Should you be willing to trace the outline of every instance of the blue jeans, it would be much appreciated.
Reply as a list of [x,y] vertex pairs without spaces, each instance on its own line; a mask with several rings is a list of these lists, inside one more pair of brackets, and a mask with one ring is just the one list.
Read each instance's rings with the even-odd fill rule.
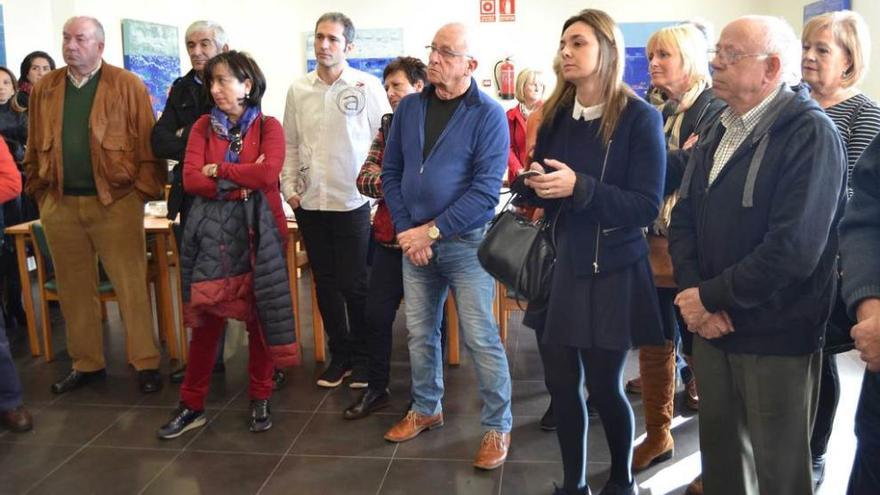
[[14,409],[22,404],[22,391],[21,386],[15,366],[13,361],[2,315],[0,315],[0,411],[6,411]]
[[440,413],[444,387],[440,327],[445,300],[450,287],[454,291],[462,340],[476,367],[480,396],[482,400],[481,421],[483,429],[509,433],[512,426],[511,403],[511,380],[506,356],[493,315],[495,281],[480,265],[477,258],[477,249],[486,229],[480,228],[449,238],[441,239],[432,246],[433,256],[428,266],[418,267],[412,264],[407,257],[403,257],[403,273],[408,341],[412,372],[412,386],[413,410],[422,415],[434,415]]

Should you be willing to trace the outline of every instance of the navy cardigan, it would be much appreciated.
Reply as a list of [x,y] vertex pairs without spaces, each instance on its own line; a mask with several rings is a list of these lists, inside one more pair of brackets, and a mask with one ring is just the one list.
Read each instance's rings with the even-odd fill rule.
[[570,139],[571,134],[587,127],[586,123],[572,119],[571,105],[559,108],[550,125],[544,125],[539,131],[534,156],[540,164],[544,158],[556,159],[565,163],[577,173],[573,196],[559,200],[541,201],[527,200],[547,207],[546,216],[551,219],[558,208],[563,208],[561,214],[566,216],[565,226],[571,230],[565,237],[572,251],[578,253],[574,267],[578,276],[583,276],[620,269],[647,255],[648,248],[643,229],[657,218],[662,199],[667,156],[661,114],[653,107],[638,97],[630,97],[607,147],[599,145],[605,155],[587,160],[581,158],[578,153],[585,141],[602,139],[596,135],[584,135],[583,141]]

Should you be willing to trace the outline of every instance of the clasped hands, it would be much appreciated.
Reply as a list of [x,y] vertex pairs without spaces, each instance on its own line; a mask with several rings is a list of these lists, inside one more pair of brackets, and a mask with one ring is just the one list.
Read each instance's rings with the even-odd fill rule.
[[874,298],[870,298],[862,301],[859,305],[857,311],[857,317],[858,323],[852,327],[850,334],[855,343],[855,349],[859,351],[860,357],[867,365],[868,370],[874,372],[880,372],[880,299]]
[[430,261],[433,255],[431,246],[435,241],[428,236],[428,230],[433,225],[433,221],[428,223],[418,226],[397,234],[397,241],[403,252],[415,266],[426,266]]
[[694,287],[684,290],[676,296],[674,303],[678,306],[689,331],[696,333],[706,339],[715,339],[733,332],[734,328],[730,317],[726,311],[711,313],[704,307],[701,301],[698,288]]

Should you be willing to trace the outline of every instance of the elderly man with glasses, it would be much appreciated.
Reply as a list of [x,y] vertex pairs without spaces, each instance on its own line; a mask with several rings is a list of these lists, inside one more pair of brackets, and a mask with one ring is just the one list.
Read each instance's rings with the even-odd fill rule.
[[[798,79],[799,44],[790,26],[776,18],[750,16],[735,20],[723,30],[712,61],[715,94],[729,106],[694,148],[681,185],[681,199],[673,211],[669,237],[676,281],[681,290],[676,299],[689,330],[696,333],[693,349],[700,392],[700,430],[704,491],[715,494],[772,493],[777,495],[813,493],[809,439],[819,386],[820,356],[825,323],[830,313],[835,289],[837,241],[836,227],[843,205],[845,155],[836,128],[804,87],[790,87],[784,82]],[[694,487],[687,493],[702,493]]]
[[403,272],[412,377],[413,404],[406,416],[386,433],[385,438],[393,442],[406,442],[425,430],[443,426],[441,401],[444,390],[440,336],[441,308],[450,288],[455,292],[463,340],[475,364],[483,406],[481,412],[483,437],[473,465],[481,469],[495,469],[504,463],[510,443],[511,415],[511,382],[506,356],[492,312],[495,282],[477,261],[477,248],[484,235],[486,223],[493,217],[507,160],[509,137],[505,113],[498,104],[481,91],[472,76],[478,62],[470,55],[467,32],[461,24],[448,24],[439,30],[429,48],[428,85],[422,93],[407,96],[400,102],[386,145],[382,178],[385,198],[390,210],[398,241],[404,253]]

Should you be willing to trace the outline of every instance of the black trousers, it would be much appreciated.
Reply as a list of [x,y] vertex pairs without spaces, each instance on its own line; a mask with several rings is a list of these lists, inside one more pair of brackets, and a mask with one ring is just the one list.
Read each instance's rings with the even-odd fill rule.
[[853,465],[846,495],[875,495],[880,493],[880,438],[880,373],[865,371],[856,417],[856,435],[858,441]]
[[840,383],[836,360],[836,354],[823,354],[822,365],[820,377],[820,388],[816,415],[810,441],[811,453],[813,457],[824,455],[830,438],[840,394]]
[[295,209],[296,220],[301,231],[315,281],[318,304],[325,325],[332,361],[347,367],[366,364],[366,352],[362,343],[356,340],[356,336],[363,335],[365,324],[365,307],[367,292],[367,255],[370,232],[370,204],[366,203],[360,207],[350,211],[342,212]]
[[368,374],[369,388],[380,391],[388,387],[390,376],[390,362],[392,347],[392,326],[404,294],[402,276],[402,250],[375,244],[373,248],[369,290],[366,302],[366,331],[362,338],[369,354],[369,370]]

